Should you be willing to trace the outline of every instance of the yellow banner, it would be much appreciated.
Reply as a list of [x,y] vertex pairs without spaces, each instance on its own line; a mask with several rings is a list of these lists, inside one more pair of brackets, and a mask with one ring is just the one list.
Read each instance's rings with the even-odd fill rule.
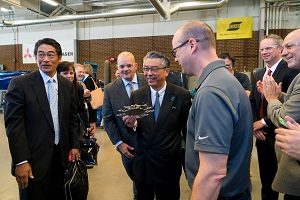
[[235,39],[248,38],[252,38],[252,24],[253,18],[251,17],[242,17],[240,18],[230,18],[218,19],[217,22],[217,40]]

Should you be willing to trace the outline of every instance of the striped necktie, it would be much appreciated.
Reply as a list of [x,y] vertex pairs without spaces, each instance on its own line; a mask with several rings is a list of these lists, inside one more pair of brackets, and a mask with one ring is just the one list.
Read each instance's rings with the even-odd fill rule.
[[48,85],[48,100],[51,112],[53,122],[55,133],[55,139],[54,143],[57,144],[59,143],[59,124],[58,107],[58,93],[55,86],[56,86],[55,80],[53,79],[49,79],[47,83]]

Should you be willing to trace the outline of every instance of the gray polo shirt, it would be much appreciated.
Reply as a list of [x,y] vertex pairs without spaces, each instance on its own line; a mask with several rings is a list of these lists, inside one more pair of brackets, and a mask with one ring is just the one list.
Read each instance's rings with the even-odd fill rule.
[[249,170],[250,166],[250,156],[252,148],[252,114],[250,102],[243,88],[236,78],[229,73],[225,67],[224,61],[219,60],[209,64],[204,70],[198,81],[199,88],[194,98],[192,106],[189,115],[187,127],[188,128],[186,148],[186,172],[190,188],[198,171],[199,165],[199,151],[204,152],[208,152],[228,155],[227,170],[227,174],[222,183],[220,194],[223,197],[231,197],[244,191],[250,184]]

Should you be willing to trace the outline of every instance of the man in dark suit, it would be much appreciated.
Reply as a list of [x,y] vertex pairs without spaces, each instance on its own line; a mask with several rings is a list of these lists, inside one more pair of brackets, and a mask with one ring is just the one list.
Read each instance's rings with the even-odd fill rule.
[[[104,127],[113,145],[116,145],[117,149],[121,154],[122,162],[127,173],[131,180],[134,180],[133,169],[134,151],[136,144],[136,139],[134,135],[129,134],[125,127],[125,125],[121,118],[116,115],[119,114],[119,110],[125,106],[130,105],[131,84],[134,90],[146,85],[147,83],[143,76],[138,75],[136,72],[138,65],[135,61],[134,55],[131,53],[126,51],[119,54],[117,61],[117,67],[120,74],[122,78],[120,78],[109,84],[104,88],[104,102],[102,110],[102,114],[104,121]],[[135,186],[134,188],[134,193],[136,193]]]
[[262,200],[273,200],[278,199],[278,193],[272,190],[271,186],[277,171],[277,160],[274,147],[275,139],[275,132],[274,134],[275,127],[267,115],[267,102],[263,95],[257,90],[256,84],[261,82],[265,76],[272,76],[275,80],[278,83],[282,82],[282,91],[286,92],[290,84],[299,71],[288,68],[287,64],[281,57],[283,39],[279,35],[271,34],[265,36],[260,43],[260,50],[262,58],[266,63],[266,67],[262,70],[259,71],[254,74],[252,84],[252,91],[250,97],[252,108],[254,125],[254,135],[256,138],[256,144],[258,157],[260,176],[262,185],[261,194]]
[[146,104],[150,107],[154,107],[154,112],[142,118],[136,120],[136,116],[125,116],[123,120],[128,127],[136,128],[137,140],[137,145],[135,151],[134,172],[137,190],[138,200],[154,200],[154,193],[157,200],[178,200],[180,197],[180,189],[179,182],[182,170],[180,153],[181,147],[181,131],[186,135],[186,123],[191,102],[189,92],[185,89],[175,85],[165,82],[170,69],[170,60],[162,54],[158,52],[151,51],[144,57],[143,64],[143,69],[144,75],[149,85],[142,88],[132,93],[131,100],[132,104],[136,104],[141,105]]
[[6,95],[7,105],[5,120],[6,131],[12,158],[12,174],[15,176],[20,188],[20,199],[40,200],[43,199],[65,199],[63,187],[64,183],[64,173],[68,163],[69,152],[71,151],[73,161],[79,159],[79,144],[76,117],[77,112],[76,105],[74,88],[71,82],[55,72],[62,57],[62,51],[59,43],[51,38],[44,38],[35,44],[34,54],[39,69],[30,74],[17,77],[11,81]]

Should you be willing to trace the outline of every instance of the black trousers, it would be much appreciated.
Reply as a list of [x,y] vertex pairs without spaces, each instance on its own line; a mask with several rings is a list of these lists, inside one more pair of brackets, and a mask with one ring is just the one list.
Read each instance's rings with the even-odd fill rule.
[[154,195],[156,198],[156,200],[179,200],[180,198],[180,185],[179,180],[177,181],[172,181],[166,182],[159,184],[150,184],[144,183],[137,181],[135,181],[137,190],[137,196],[138,200],[154,200]]
[[300,196],[294,196],[285,194],[284,196],[284,200],[300,200]]
[[[55,147],[54,148],[52,157],[49,168],[45,177],[40,180],[29,179],[28,187],[27,188],[22,190],[21,188],[19,189],[20,195],[20,199],[23,200],[42,200],[40,199],[47,200],[65,200],[64,189],[63,191],[64,179],[64,169],[62,163],[60,149],[60,145],[58,144],[59,145],[54,145]],[[47,167],[49,166],[44,166]],[[34,171],[33,174],[34,176]]]
[[261,196],[262,200],[278,200],[278,192],[275,192],[271,187],[273,181],[277,171],[277,160],[274,145],[271,144],[269,140],[261,141],[263,140],[256,140],[256,144],[258,157],[259,169],[260,176],[262,187],[261,192]]

